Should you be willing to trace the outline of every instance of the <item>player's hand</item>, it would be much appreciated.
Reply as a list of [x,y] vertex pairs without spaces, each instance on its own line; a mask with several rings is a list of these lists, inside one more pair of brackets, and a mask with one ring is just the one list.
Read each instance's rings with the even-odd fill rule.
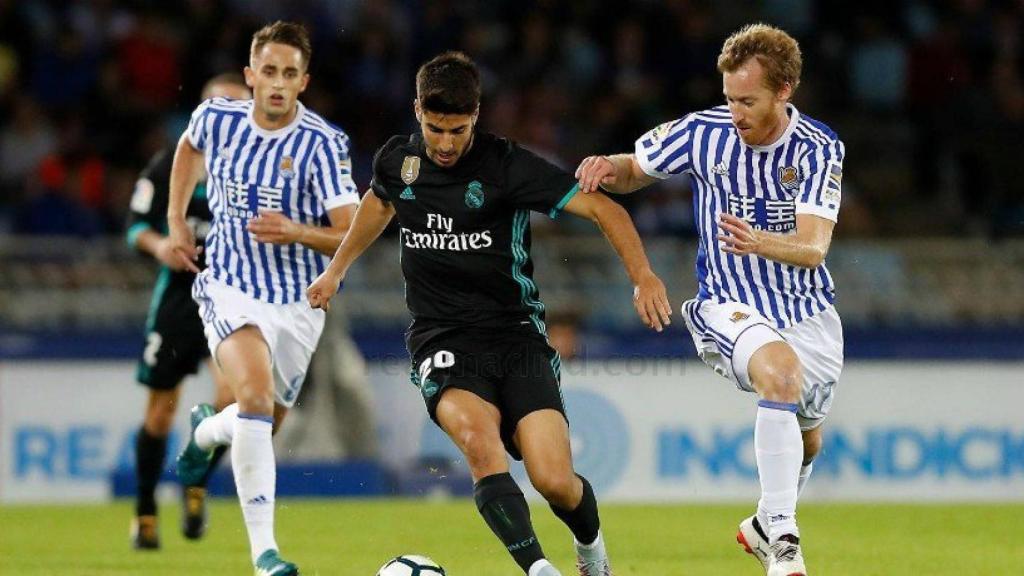
[[174,270],[187,270],[194,273],[200,273],[197,263],[201,250],[196,246],[194,234],[184,218],[172,218],[168,220],[169,233],[165,241],[168,245],[167,249],[169,253],[166,260],[158,254],[158,258]]
[[334,274],[329,270],[327,270],[319,275],[307,289],[306,293],[308,302],[313,309],[322,309],[326,311],[330,310],[330,299],[337,293],[343,277]]
[[597,191],[600,185],[612,185],[616,183],[615,167],[609,159],[605,156],[591,156],[584,159],[576,170],[575,175],[579,182],[579,191],[586,193]]
[[721,213],[719,219],[718,226],[724,233],[717,236],[718,240],[722,243],[721,249],[725,252],[740,256],[759,253],[760,243],[760,238],[758,234],[748,222],[734,215],[727,213]]
[[250,220],[247,225],[247,229],[257,242],[284,245],[300,242],[305,232],[305,227],[278,212],[266,211],[261,210],[256,218]]
[[662,332],[663,327],[671,324],[670,319],[672,308],[668,300],[666,289],[662,281],[653,272],[648,270],[634,287],[634,296],[633,300],[634,306],[640,318],[644,324],[658,332]]
[[[188,269],[186,266],[187,260],[179,257],[178,253],[175,249],[169,237],[165,237],[156,244],[155,257],[161,264],[176,272],[184,271]],[[202,246],[196,246],[196,257],[202,254]]]

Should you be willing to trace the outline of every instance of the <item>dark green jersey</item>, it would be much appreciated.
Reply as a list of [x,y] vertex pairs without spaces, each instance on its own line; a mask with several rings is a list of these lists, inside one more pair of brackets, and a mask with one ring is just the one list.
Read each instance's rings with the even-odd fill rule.
[[[173,148],[157,153],[142,172],[136,182],[131,202],[127,236],[128,243],[134,247],[136,237],[144,230],[150,229],[166,235],[168,231],[166,215],[169,201],[169,182],[173,159]],[[187,208],[186,219],[196,239],[197,245],[203,246],[210,227],[212,218],[207,199],[206,184],[203,180],[196,187]],[[171,286],[190,291],[195,275],[187,271],[167,273]],[[205,259],[202,254],[197,264],[201,269],[205,267]]]
[[395,208],[400,227],[401,261],[406,284],[406,301],[414,320],[410,333],[410,349],[443,331],[463,327],[527,329],[544,334],[544,308],[532,276],[530,210],[556,217],[577,191],[576,178],[509,140],[478,132],[469,151],[453,168],[440,168],[427,157],[421,134],[393,137],[374,156],[372,193]]

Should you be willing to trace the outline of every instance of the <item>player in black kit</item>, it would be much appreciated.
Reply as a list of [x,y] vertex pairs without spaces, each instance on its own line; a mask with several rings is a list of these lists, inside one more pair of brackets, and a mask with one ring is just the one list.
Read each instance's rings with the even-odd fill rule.
[[525,497],[510,474],[506,451],[524,462],[532,483],[574,534],[580,575],[605,576],[611,573],[601,533],[596,500],[590,484],[573,470],[568,428],[559,385],[560,359],[547,342],[543,306],[531,275],[529,211],[556,216],[564,210],[596,222],[620,256],[635,287],[634,305],[645,324],[660,331],[669,320],[670,308],[662,281],[651,271],[639,237],[625,210],[601,194],[578,194],[575,178],[506,139],[475,130],[480,98],[479,74],[474,63],[462,53],[446,52],[423,65],[417,73],[415,111],[421,132],[391,138],[375,155],[371,189],[364,197],[350,230],[327,269],[307,290],[310,305],[326,309],[350,265],[379,235],[396,214],[400,225],[401,259],[412,323],[406,338],[413,364],[412,381],[418,386],[432,419],[449,435],[465,456],[475,482],[475,499],[481,515],[528,576],[560,575],[545,557],[532,526]]
[[[155,286],[146,325],[146,338],[136,373],[136,380],[150,389],[144,419],[136,438],[136,510],[131,527],[131,543],[138,549],[159,549],[155,489],[164,466],[168,436],[172,426],[183,378],[197,372],[200,363],[210,356],[197,305],[191,295],[195,274],[186,270],[166,240],[167,228],[166,217],[172,154],[165,150],[156,155],[139,177],[132,198],[127,240],[130,246],[154,257],[162,264]],[[199,485],[183,487],[182,531],[188,539],[200,538],[205,530],[205,481]],[[207,203],[205,182],[196,187],[188,207],[187,218],[200,245],[204,241],[212,216]],[[208,81],[203,90],[203,98],[221,97],[244,99],[252,97],[240,74],[223,74]],[[218,410],[232,402],[231,390],[221,380],[214,364],[208,364],[216,386],[215,404]]]

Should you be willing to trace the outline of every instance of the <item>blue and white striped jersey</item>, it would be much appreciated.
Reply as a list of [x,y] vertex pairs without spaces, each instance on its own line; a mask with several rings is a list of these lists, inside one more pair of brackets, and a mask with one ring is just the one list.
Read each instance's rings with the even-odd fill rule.
[[327,210],[358,202],[359,198],[352,176],[348,137],[345,133],[299,103],[295,120],[286,127],[273,131],[261,129],[252,118],[253,102],[214,98],[204,102],[193,112],[186,135],[196,149],[203,151],[208,175],[207,190],[213,221],[206,243],[205,253],[209,274],[221,282],[237,288],[256,299],[274,304],[285,304],[305,299],[305,288],[325,269],[330,258],[299,244],[281,246],[256,242],[246,229],[247,223],[261,211],[274,211],[302,224],[321,225],[328,223]]
[[813,270],[780,263],[752,255],[741,257],[721,251],[717,222],[722,211],[734,214],[758,229],[784,234],[796,232],[796,214],[813,214],[836,222],[840,204],[844,145],[829,127],[800,113],[788,104],[789,124],[783,135],[772,145],[748,146],[739,138],[726,105],[698,112],[659,126],[640,137],[635,144],[636,161],[648,175],[661,179],[688,172],[691,176],[694,193],[694,216],[700,233],[696,268],[699,290],[697,298],[741,302],[754,307],[783,329],[830,307],[834,300],[834,282],[824,263]]

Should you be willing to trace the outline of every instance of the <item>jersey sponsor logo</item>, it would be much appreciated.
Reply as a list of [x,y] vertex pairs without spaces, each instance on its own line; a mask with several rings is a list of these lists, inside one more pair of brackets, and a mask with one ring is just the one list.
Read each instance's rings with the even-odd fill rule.
[[401,179],[405,184],[410,185],[417,180],[420,171],[421,161],[419,156],[405,156],[401,170]]
[[786,233],[796,229],[795,212],[795,203],[791,200],[775,200],[746,196],[729,195],[729,212],[734,215],[748,222],[754,229],[772,232]]
[[[226,180],[224,186],[227,198],[226,215],[230,217],[248,219],[256,217],[256,210],[262,210],[279,212],[283,211],[283,189],[267,186],[256,186],[234,180]],[[250,195],[255,190],[255,207],[250,206]]]
[[284,156],[281,160],[279,167],[278,166],[280,175],[285,178],[290,179],[294,178],[295,172],[293,167],[294,161],[291,156]]
[[468,207],[474,209],[480,209],[484,204],[484,195],[482,185],[479,181],[474,180],[468,184],[465,196],[465,202]]
[[458,233],[446,233],[433,231],[425,232],[415,232],[403,227],[401,231],[402,244],[407,248],[455,251],[459,252],[483,249],[492,246],[493,240],[490,230],[468,233],[464,232]]
[[730,320],[731,322],[736,323],[746,320],[751,316],[746,313],[740,311],[736,311],[731,315]]
[[794,166],[785,166],[779,168],[778,177],[780,185],[786,189],[796,189],[800,184],[802,179],[799,169]]

